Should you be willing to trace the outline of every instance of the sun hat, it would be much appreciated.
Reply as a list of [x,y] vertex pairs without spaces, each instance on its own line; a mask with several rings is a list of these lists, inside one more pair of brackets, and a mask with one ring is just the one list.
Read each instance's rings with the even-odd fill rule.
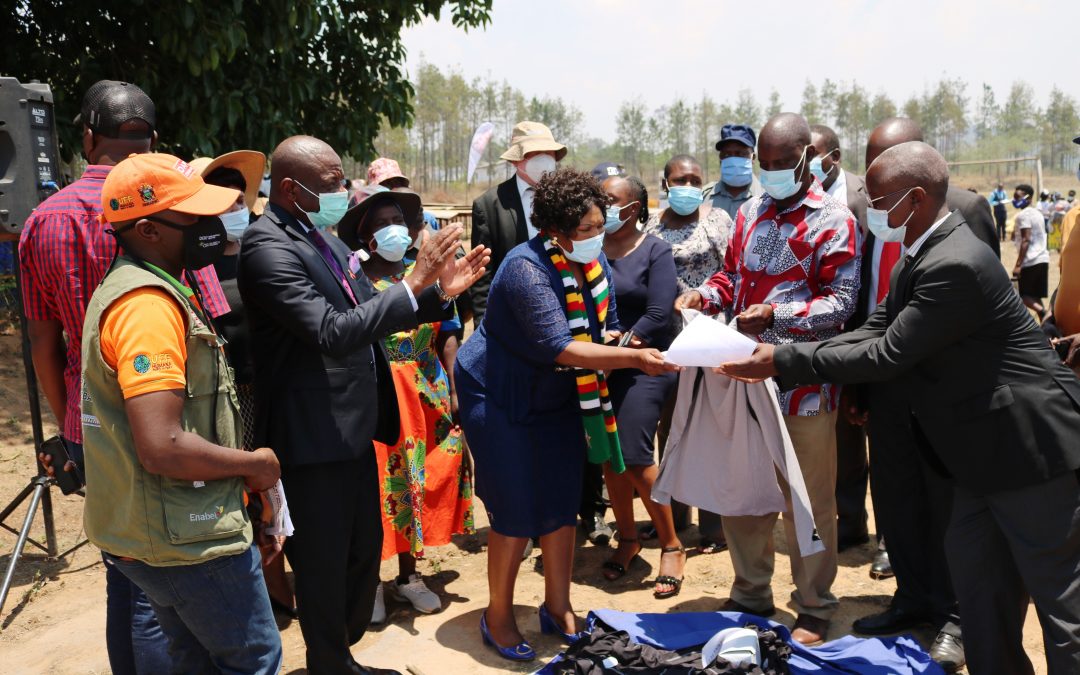
[[253,208],[257,199],[267,159],[263,153],[252,150],[236,150],[219,156],[215,158],[200,157],[193,160],[189,163],[203,178],[207,177],[217,169],[223,167],[231,168],[240,172],[244,179],[246,185],[244,201],[249,210]]
[[521,121],[513,127],[510,146],[499,158],[509,161],[521,161],[528,153],[533,152],[551,151],[555,152],[556,161],[561,161],[567,153],[566,147],[555,141],[551,131],[548,127],[540,123],[529,121]]
[[397,162],[391,158],[380,157],[370,164],[367,171],[367,183],[370,185],[380,185],[385,181],[394,178],[401,178],[405,180],[405,185],[409,186],[409,180],[402,172]]
[[353,250],[359,250],[362,245],[358,232],[367,214],[371,208],[386,201],[392,201],[401,209],[407,226],[414,221],[422,208],[420,194],[405,188],[392,190],[380,185],[367,185],[359,189],[354,196],[359,202],[350,207],[337,226],[337,236]]

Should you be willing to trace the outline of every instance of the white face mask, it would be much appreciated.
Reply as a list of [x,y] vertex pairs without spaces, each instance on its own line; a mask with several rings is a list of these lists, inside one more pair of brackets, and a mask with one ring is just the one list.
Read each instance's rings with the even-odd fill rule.
[[903,200],[914,188],[910,188],[898,202],[888,211],[871,207],[867,208],[867,227],[877,239],[886,242],[898,243],[903,242],[906,235],[906,224],[914,214],[913,210],[901,226],[893,228],[888,225],[888,214],[900,204]]
[[239,240],[244,232],[248,228],[250,218],[249,211],[246,206],[238,210],[224,213],[219,216],[225,228],[228,240],[234,242]]
[[557,165],[555,158],[547,154],[539,154],[531,157],[525,162],[524,168],[524,172],[533,183],[538,182],[544,174],[555,170]]

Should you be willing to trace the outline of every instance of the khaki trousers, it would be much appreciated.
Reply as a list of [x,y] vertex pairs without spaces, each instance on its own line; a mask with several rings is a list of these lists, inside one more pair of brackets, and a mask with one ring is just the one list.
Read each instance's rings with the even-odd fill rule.
[[[799,613],[829,620],[839,603],[830,590],[837,573],[837,517],[835,496],[836,474],[836,415],[834,411],[813,416],[788,416],[784,417],[804,478],[817,530],[826,550],[805,559],[800,555],[791,512],[791,497],[787,482],[778,474],[779,483],[785,498],[784,531],[796,590],[792,593],[792,602]],[[778,513],[759,516],[723,516],[723,524],[735,573],[730,598],[752,610],[763,611],[774,606],[771,584],[774,568],[775,551],[773,533]]]

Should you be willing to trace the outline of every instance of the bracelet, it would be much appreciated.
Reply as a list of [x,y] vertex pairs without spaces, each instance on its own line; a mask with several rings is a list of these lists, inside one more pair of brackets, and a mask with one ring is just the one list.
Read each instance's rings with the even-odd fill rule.
[[433,286],[437,293],[440,299],[444,304],[448,304],[456,300],[457,296],[451,296],[445,293],[443,289],[439,280],[436,280]]

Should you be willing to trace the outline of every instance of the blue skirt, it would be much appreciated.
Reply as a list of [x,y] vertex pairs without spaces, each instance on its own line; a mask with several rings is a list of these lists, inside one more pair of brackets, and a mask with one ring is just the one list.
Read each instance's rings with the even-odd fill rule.
[[464,369],[457,367],[455,379],[461,423],[475,463],[475,492],[486,508],[492,530],[504,536],[535,537],[551,533],[562,527],[575,525],[580,502],[586,451],[583,426],[576,398],[571,398],[566,406],[525,423],[512,422],[506,410],[488,395],[484,387]]

